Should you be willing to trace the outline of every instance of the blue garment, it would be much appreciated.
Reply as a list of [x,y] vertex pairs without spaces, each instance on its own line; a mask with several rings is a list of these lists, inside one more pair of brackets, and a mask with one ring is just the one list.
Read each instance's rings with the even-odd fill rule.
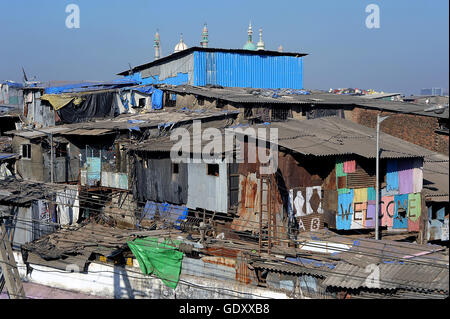
[[163,91],[159,90],[160,89],[155,89],[152,95],[152,108],[157,110],[162,109],[163,103]]

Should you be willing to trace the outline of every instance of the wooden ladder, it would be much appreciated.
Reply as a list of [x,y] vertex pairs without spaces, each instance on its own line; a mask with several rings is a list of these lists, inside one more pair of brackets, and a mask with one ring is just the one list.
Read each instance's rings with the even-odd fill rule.
[[[264,246],[267,245],[267,254],[270,254],[272,243],[273,236],[272,213],[272,196],[271,192],[272,190],[271,179],[271,175],[261,175],[260,203],[259,220],[259,254],[263,253]],[[267,240],[264,240],[263,231],[263,225],[265,215],[267,218],[267,223],[268,227],[267,236]]]
[[17,266],[12,250],[10,241],[8,239],[8,235],[4,223],[3,224],[0,218],[0,262],[7,289],[10,299],[25,299],[26,297],[24,290],[23,285],[18,272]]

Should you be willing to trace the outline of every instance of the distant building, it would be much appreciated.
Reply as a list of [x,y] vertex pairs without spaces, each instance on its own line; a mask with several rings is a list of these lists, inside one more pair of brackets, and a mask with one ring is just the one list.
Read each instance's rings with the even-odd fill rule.
[[422,88],[421,91],[420,95],[427,95],[440,96],[444,95],[444,89],[442,88]]

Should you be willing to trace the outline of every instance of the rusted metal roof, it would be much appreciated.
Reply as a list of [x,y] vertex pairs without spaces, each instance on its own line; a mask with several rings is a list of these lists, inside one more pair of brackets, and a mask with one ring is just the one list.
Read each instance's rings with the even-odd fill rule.
[[[289,120],[285,122],[274,122],[267,125],[263,124],[250,126],[256,129],[265,127],[278,129],[278,145],[305,155],[324,156],[351,154],[359,155],[368,158],[376,158],[376,132],[374,129],[343,119],[336,117],[325,117],[308,120]],[[381,158],[405,158],[431,156],[433,152],[421,147],[390,135],[380,132]]]

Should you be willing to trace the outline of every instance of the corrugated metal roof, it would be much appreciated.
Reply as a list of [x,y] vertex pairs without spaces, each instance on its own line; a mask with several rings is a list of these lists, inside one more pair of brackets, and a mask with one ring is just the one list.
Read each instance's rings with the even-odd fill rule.
[[398,113],[403,113],[442,118],[449,118],[449,111],[447,107],[441,114],[431,111],[429,112],[423,111],[430,108],[430,104],[419,103],[415,104],[398,101],[390,101],[374,99],[366,99],[359,96],[343,95],[339,95],[326,92],[313,90],[308,94],[287,94],[279,92],[273,97],[276,90],[271,90],[228,87],[224,88],[218,87],[202,87],[187,85],[174,86],[166,85],[159,87],[163,90],[178,93],[193,94],[206,97],[224,100],[236,103],[267,104],[289,104],[300,105],[304,104],[321,106],[319,105],[353,106],[383,110]]
[[128,114],[108,119],[103,119],[87,122],[68,124],[55,126],[41,129],[38,131],[30,129],[8,131],[6,134],[15,135],[27,138],[34,138],[44,136],[48,133],[59,134],[72,134],[73,130],[81,130],[79,135],[94,135],[88,130],[100,130],[105,133],[111,130],[127,130],[133,127],[145,128],[162,126],[169,126],[176,123],[187,121],[200,120],[210,118],[217,118],[231,116],[237,116],[240,111],[214,110],[199,110],[187,111],[175,110],[173,111],[158,111],[132,115]]
[[[250,126],[256,129],[260,127],[274,128],[278,128],[278,143],[279,145],[305,155],[324,156],[354,154],[369,158],[376,158],[376,132],[373,128],[366,127],[350,121],[336,117],[326,117],[309,120],[289,120],[285,122],[274,122],[267,125],[263,124]],[[380,134],[381,158],[405,158],[430,156],[434,152],[382,132]]]
[[437,267],[425,265],[403,264],[378,264],[379,274],[379,279],[371,283],[370,279],[374,276],[373,269],[369,271],[364,267],[355,266],[341,261],[322,283],[326,286],[332,286],[350,289],[367,288],[374,288],[373,284],[382,289],[396,289],[401,288],[411,290],[449,291],[449,274],[448,267]]
[[444,202],[449,202],[449,157],[442,154],[434,153],[432,156],[425,158],[423,172],[424,179],[423,186],[423,190],[425,194],[426,199],[431,201]]
[[107,129],[74,129],[76,130],[65,131],[67,132],[63,132],[60,134],[67,135],[87,135],[94,136],[101,135],[109,133],[113,132],[112,131]]

